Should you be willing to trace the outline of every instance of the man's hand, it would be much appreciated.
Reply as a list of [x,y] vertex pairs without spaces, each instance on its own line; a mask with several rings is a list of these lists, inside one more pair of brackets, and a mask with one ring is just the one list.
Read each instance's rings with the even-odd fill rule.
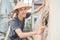
[[39,35],[43,33],[44,32],[44,28],[40,28],[37,32],[37,35]]
[[44,7],[46,3],[45,0],[44,0],[42,4],[42,7]]

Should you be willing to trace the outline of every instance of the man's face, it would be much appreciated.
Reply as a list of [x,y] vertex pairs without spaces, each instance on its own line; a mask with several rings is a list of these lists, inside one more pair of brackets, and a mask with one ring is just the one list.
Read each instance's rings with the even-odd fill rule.
[[26,17],[26,15],[27,9],[25,8],[20,8],[19,10],[18,8],[18,12],[20,13],[17,14],[23,16],[21,17]]

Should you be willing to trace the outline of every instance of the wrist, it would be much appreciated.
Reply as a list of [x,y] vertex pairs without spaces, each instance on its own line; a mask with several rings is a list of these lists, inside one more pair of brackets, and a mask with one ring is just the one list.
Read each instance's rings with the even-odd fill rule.
[[43,7],[44,7],[44,5],[40,6]]
[[36,32],[35,32],[34,31],[35,35],[39,34]]

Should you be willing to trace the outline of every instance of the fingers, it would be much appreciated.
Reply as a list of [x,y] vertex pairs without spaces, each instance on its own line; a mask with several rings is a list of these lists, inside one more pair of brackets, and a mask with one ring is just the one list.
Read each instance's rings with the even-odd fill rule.
[[44,30],[44,28],[39,28],[37,32],[37,35],[43,34]]
[[44,28],[41,28],[41,33],[39,34],[43,34],[44,30]]

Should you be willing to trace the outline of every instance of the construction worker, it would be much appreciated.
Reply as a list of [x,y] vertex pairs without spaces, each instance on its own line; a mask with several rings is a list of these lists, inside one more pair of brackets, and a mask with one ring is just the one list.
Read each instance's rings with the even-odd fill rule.
[[11,10],[11,13],[16,14],[16,15],[11,22],[11,26],[9,35],[8,36],[8,40],[23,40],[23,38],[26,38],[34,35],[38,35],[43,33],[44,29],[45,28],[41,28],[37,30],[39,31],[27,32],[23,32],[25,19],[29,17],[30,15],[35,14],[41,10],[45,5],[44,1],[41,6],[38,7],[38,8],[31,12],[27,12],[31,7],[32,9],[32,6],[28,6],[21,2],[18,2],[16,6]]

